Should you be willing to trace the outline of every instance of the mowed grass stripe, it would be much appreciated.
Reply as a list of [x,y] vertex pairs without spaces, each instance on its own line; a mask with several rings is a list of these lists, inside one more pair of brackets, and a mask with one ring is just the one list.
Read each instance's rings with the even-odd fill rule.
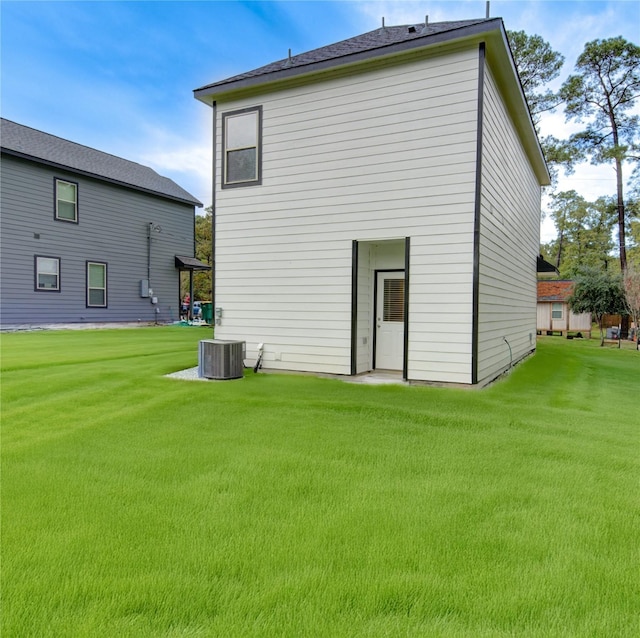
[[[192,383],[164,378],[165,372],[195,365],[200,330],[168,328],[78,333],[77,349],[66,332],[59,342],[69,362],[49,365],[59,333],[51,333],[46,359],[25,344],[34,334],[3,336],[3,348],[12,364],[3,374],[3,512],[2,573],[4,636],[632,636],[637,633],[638,567],[638,419],[635,403],[639,361],[634,352],[600,350],[594,344],[543,339],[538,354],[490,388],[481,391],[410,387],[370,387],[308,377],[248,373],[242,382]],[[93,335],[106,354],[100,362],[82,352],[94,346]],[[40,379],[40,392],[21,390]],[[17,366],[16,349],[30,354]]]

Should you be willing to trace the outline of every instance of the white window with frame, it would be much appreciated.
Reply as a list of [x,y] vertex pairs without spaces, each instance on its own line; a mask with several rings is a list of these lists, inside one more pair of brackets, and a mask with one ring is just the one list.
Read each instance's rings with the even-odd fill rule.
[[262,126],[262,106],[222,114],[222,132],[223,148],[222,161],[223,171],[222,188],[255,185],[261,184],[262,174],[261,148]]
[[60,258],[45,256],[35,256],[35,290],[39,291],[60,292]]
[[107,264],[102,262],[87,262],[87,307],[107,307]]
[[554,302],[552,305],[552,319],[563,319],[563,304],[559,302]]
[[75,183],[55,178],[55,219],[75,223],[78,223],[78,185]]

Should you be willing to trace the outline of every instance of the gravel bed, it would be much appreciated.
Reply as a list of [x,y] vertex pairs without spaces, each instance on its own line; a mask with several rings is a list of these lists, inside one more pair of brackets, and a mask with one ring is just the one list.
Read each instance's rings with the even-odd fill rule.
[[206,381],[212,380],[198,376],[198,366],[191,368],[179,371],[165,375],[167,377],[185,380]]

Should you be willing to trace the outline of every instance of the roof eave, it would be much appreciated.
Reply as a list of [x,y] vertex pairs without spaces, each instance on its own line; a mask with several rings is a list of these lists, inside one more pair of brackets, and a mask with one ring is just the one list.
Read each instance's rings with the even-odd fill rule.
[[[551,184],[551,179],[544,155],[535,128],[513,57],[504,25],[500,19],[500,28],[490,34],[495,46],[487,47],[487,54],[490,65],[492,60],[498,63],[491,66],[491,68],[506,94],[510,98],[508,102],[511,106],[513,118],[519,123],[523,142],[531,161],[537,177],[541,186],[547,186]],[[503,72],[504,64],[510,68],[510,73]]]
[[499,18],[467,26],[455,28],[447,31],[383,46],[351,54],[298,66],[291,67],[255,76],[243,78],[233,81],[223,81],[207,85],[193,91],[194,97],[206,104],[211,105],[218,96],[229,92],[272,83],[337,67],[354,64],[364,61],[405,52],[413,49],[430,47],[456,40],[473,37],[495,30],[503,21]]
[[196,199],[183,198],[152,189],[148,189],[140,186],[74,167],[59,163],[4,147],[0,148],[2,153],[31,161],[76,174],[83,175],[101,181],[109,183],[166,199],[194,206],[198,208],[203,208],[203,203]]

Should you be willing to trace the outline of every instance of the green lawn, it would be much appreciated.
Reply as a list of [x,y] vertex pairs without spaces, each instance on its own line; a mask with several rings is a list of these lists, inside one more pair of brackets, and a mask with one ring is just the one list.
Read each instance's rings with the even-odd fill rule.
[[124,330],[39,332],[2,335],[2,637],[362,637],[622,637],[639,635],[640,555],[638,551],[640,454],[640,355],[634,351],[598,347],[599,340],[540,339],[538,353],[499,382],[483,390],[357,385],[305,376],[249,374],[242,381],[191,382],[165,378],[165,373],[197,365],[197,340],[211,336],[206,329],[167,327]]

